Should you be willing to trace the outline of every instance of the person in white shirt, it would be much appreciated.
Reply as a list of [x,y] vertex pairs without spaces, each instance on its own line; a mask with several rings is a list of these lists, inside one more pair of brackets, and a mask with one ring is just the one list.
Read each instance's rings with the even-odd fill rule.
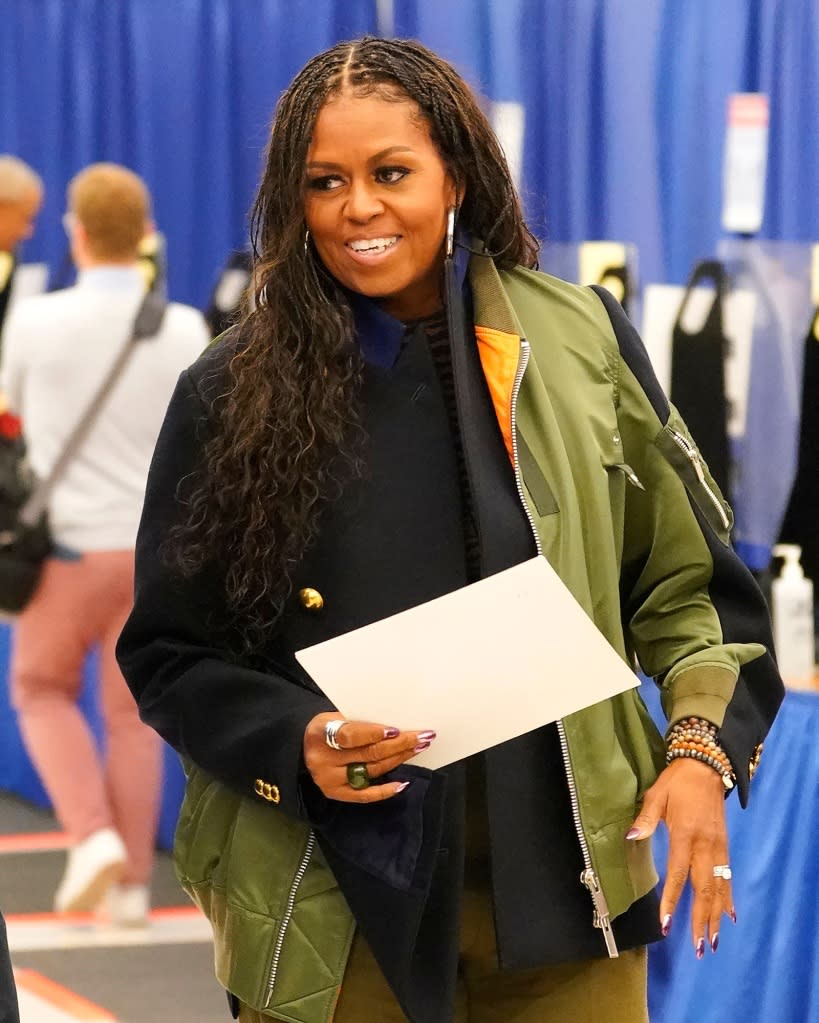
[[[58,912],[93,910],[104,904],[113,923],[138,924],[146,921],[161,781],[161,752],[154,733],[143,725],[116,663],[114,647],[133,600],[133,553],[150,459],[178,374],[197,358],[210,339],[202,314],[188,306],[169,304],[157,335],[139,342],[90,430],[52,492],[47,510],[55,546],[33,598],[15,624],[10,686],[24,742],[51,799],[58,819],[73,842],[54,904]],[[79,276],[75,287],[20,301],[5,322],[0,385],[10,409],[21,417],[29,461],[38,478],[46,477],[127,339],[146,287],[137,262],[139,242],[151,228],[149,191],[137,174],[115,164],[95,164],[80,172],[69,184],[65,222]],[[86,654],[99,644],[99,691],[105,734],[103,759],[78,703]]]

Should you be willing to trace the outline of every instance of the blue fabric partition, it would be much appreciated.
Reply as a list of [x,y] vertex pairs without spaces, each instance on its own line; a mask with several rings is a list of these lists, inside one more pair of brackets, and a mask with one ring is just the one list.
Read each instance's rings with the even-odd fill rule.
[[541,237],[568,242],[607,238],[637,243],[644,280],[683,283],[694,261],[713,254],[720,231],[723,138],[728,94],[740,91],[768,91],[771,97],[770,167],[762,237],[801,240],[819,239],[819,196],[811,178],[819,160],[819,133],[814,129],[819,103],[819,5],[810,0],[641,0],[630,4],[617,0],[511,0],[502,4],[481,0],[448,6],[437,0],[395,0],[395,27],[398,35],[414,35],[456,62],[490,99],[521,102],[526,116],[523,189],[532,223]]
[[[819,6],[812,0],[563,0],[475,0],[451,4],[436,0],[392,0],[395,33],[419,38],[451,59],[490,100],[520,103],[525,111],[523,190],[534,227],[543,237],[568,243],[603,237],[632,242],[639,248],[643,280],[683,282],[694,260],[713,254],[720,229],[722,150],[727,96],[732,91],[766,90],[772,98],[767,208],[761,237],[808,241],[819,239],[819,194],[814,179],[819,160]],[[48,188],[46,210],[24,258],[60,264],[66,247],[59,220],[67,181],[83,164],[107,158],[127,163],[146,177],[155,195],[156,219],[168,238],[171,297],[203,306],[229,249],[241,247],[270,117],[281,90],[307,57],[337,40],[379,30],[377,0],[193,0],[170,4],[157,0],[4,0],[0,49],[0,152],[16,152],[40,170]]]
[[3,623],[0,627],[0,790],[11,791],[29,800],[39,806],[48,806],[47,797],[36,773],[26,753],[18,730],[16,717],[10,705],[10,697],[8,683],[8,662],[10,650],[11,628]]
[[[690,928],[690,887],[686,889],[667,940],[651,948],[649,976],[651,1019],[657,1023],[717,1023],[740,1021],[744,1023],[811,1023],[819,1019],[819,904],[816,879],[819,874],[819,742],[819,694],[789,692],[765,745],[760,768],[753,782],[750,806],[742,811],[734,794],[727,801],[733,891],[738,921],[736,928],[724,917],[716,956],[708,950],[702,962],[695,959]],[[644,697],[658,724],[663,721],[655,686],[651,683],[641,687]],[[655,858],[662,874],[667,854],[667,837],[663,828],[655,841]]]
[[0,152],[16,152],[41,172],[47,187],[46,205],[36,237],[26,246],[26,260],[46,260],[55,268],[63,260],[66,244],[60,223],[66,183],[74,173],[90,162],[107,159],[127,164],[146,178],[155,200],[155,218],[168,239],[170,297],[203,307],[229,250],[245,245],[247,214],[260,173],[260,162],[272,114],[281,91],[308,57],[339,40],[376,30],[375,0],[311,0],[302,3],[279,0],[187,0],[183,3],[146,0],[4,0],[0,36]]
[[532,55],[524,80],[524,101],[528,123],[524,163],[528,202],[538,234],[553,241],[580,242],[589,239],[611,239],[637,243],[642,268],[653,281],[662,264],[663,223],[657,158],[659,129],[655,107],[654,73],[661,4],[654,2],[630,4],[618,3],[543,4],[537,0],[525,0],[519,41]]

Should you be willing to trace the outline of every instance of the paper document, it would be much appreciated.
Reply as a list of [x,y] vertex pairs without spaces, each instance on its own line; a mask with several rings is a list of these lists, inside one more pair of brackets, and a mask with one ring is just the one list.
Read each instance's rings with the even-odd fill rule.
[[298,652],[296,658],[345,717],[408,729],[434,729],[438,736],[429,748],[410,762],[433,770],[510,739],[638,685],[638,679],[594,625],[544,557],[537,557],[513,568],[396,615]]

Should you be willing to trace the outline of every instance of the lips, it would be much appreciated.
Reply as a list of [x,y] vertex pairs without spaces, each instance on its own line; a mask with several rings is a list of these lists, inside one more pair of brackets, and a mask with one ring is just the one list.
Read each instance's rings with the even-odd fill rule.
[[401,234],[381,235],[376,238],[353,238],[345,243],[345,247],[350,254],[357,263],[372,263],[393,252],[401,239]]
[[369,239],[355,239],[345,243],[348,248],[358,255],[377,255],[382,254],[395,246],[399,240],[400,236],[396,235]]

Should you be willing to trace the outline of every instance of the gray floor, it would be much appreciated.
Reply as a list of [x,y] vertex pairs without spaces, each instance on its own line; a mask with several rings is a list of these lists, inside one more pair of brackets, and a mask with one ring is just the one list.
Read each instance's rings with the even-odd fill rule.
[[[32,969],[114,1014],[121,1023],[230,1023],[224,992],[213,977],[212,948],[207,943],[105,948],[65,949],[12,953],[15,968]],[[5,915],[50,912],[54,890],[64,868],[64,852],[7,853],[0,856],[0,908]],[[0,792],[0,834],[6,835],[57,830],[52,814],[28,805],[14,796]],[[168,853],[157,853],[152,892],[153,907],[189,906],[175,879]],[[38,1023],[34,1019],[22,1023]]]

